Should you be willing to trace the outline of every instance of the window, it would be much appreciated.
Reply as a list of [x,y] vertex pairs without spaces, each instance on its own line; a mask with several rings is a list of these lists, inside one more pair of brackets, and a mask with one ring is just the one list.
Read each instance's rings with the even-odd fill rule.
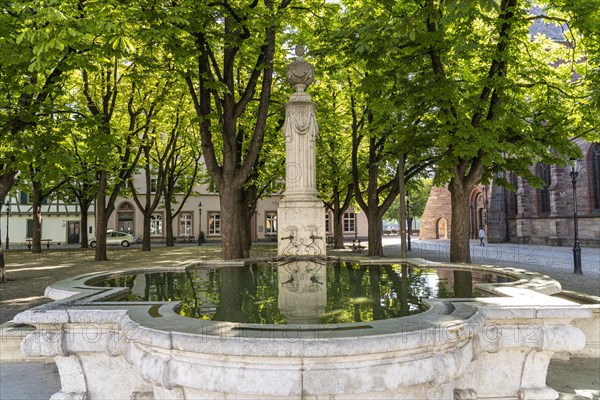
[[153,236],[162,236],[163,234],[163,225],[162,214],[153,214],[151,215],[150,228],[150,234]]
[[24,191],[20,191],[20,198],[19,200],[20,204],[29,204],[29,195],[28,193]]
[[221,226],[220,214],[215,212],[211,212],[210,214],[209,212],[208,222],[209,226],[208,227],[208,235],[220,235],[221,231]]
[[326,213],[325,218],[325,231],[326,233],[330,233],[331,232],[330,223],[330,214],[328,213]]
[[591,163],[592,173],[590,174],[593,181],[591,185],[593,205],[593,210],[600,210],[600,143],[594,143],[591,149]]
[[132,206],[128,203],[124,203],[120,205],[117,213],[118,217],[118,226],[117,228],[119,231],[126,232],[133,234],[134,220],[134,211]]
[[193,232],[192,225],[192,217],[191,213],[182,213],[179,217],[179,235],[186,236],[192,236]]
[[343,218],[343,222],[344,232],[355,232],[355,213],[353,212],[345,212]]
[[277,213],[275,212],[266,212],[265,215],[265,233],[268,234],[273,234],[277,233]]
[[549,188],[551,184],[551,175],[550,166],[545,164],[538,164],[538,177],[540,177],[544,185],[543,189],[538,189],[538,194],[539,214],[550,214],[550,197]]
[[26,222],[26,238],[32,238],[33,236],[34,223],[33,219],[27,219]]

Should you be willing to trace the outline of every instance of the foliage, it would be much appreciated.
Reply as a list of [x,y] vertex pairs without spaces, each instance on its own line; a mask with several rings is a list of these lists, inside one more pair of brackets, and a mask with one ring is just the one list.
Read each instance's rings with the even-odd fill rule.
[[[432,186],[432,178],[422,178],[418,179],[410,180],[407,186],[407,191],[410,195],[407,198],[408,205],[407,214],[409,218],[420,218],[424,211]],[[400,204],[399,200],[396,200],[384,215],[384,220],[391,221],[397,221],[400,214],[399,208]]]

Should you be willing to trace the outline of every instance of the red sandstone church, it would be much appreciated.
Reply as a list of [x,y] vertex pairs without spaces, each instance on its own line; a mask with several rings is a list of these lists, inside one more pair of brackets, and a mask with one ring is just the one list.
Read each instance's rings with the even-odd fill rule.
[[[521,177],[509,175],[510,182],[517,188],[516,192],[494,185],[480,185],[472,189],[470,196],[471,223],[470,234],[472,239],[476,239],[481,225],[486,230],[489,243],[506,242],[563,246],[572,243],[574,234],[573,211],[573,188],[569,168],[555,165],[537,164],[532,166],[532,171],[545,182],[545,189],[534,189]],[[576,192],[580,243],[584,246],[600,247],[600,143],[591,143],[580,141],[579,145],[584,155],[576,183]],[[421,220],[420,239],[446,239],[450,237],[451,219],[450,194],[447,188],[433,188]]]

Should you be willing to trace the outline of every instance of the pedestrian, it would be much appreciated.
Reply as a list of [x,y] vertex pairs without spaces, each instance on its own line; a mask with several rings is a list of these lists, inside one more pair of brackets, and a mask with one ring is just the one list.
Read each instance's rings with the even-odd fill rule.
[[479,231],[480,246],[484,246],[485,231],[483,227],[481,227]]

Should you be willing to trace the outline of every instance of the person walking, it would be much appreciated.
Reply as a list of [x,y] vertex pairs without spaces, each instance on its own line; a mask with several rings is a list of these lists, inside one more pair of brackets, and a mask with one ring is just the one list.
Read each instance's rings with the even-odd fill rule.
[[485,235],[485,231],[483,227],[481,227],[479,231],[480,246],[485,246],[484,241]]

